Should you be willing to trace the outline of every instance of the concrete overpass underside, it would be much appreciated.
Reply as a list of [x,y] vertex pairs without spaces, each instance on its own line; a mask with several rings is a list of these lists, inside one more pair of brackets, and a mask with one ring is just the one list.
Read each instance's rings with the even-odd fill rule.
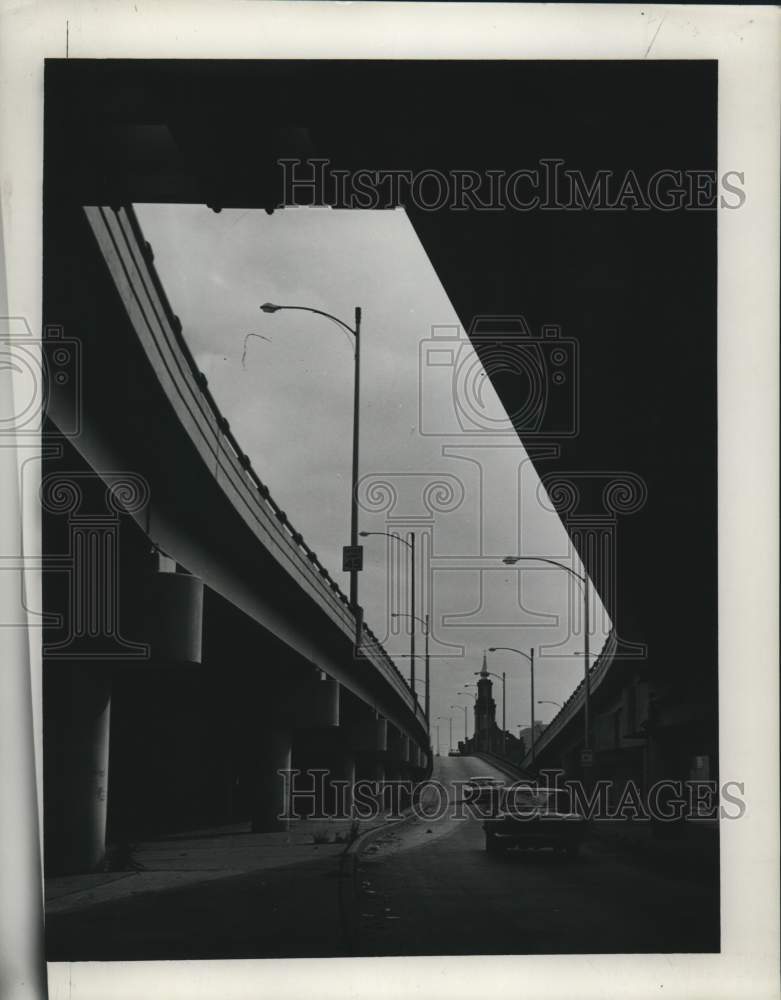
[[406,681],[367,625],[362,628],[359,657],[354,654],[355,617],[347,599],[256,475],[214,403],[194,364],[130,211],[60,206],[48,216],[45,312],[59,324],[48,332],[49,361],[56,370],[60,352],[76,339],[80,356],[78,404],[52,392],[42,488],[44,551],[60,572],[46,573],[45,607],[60,620],[46,630],[44,651],[47,865],[51,871],[76,871],[100,865],[108,837],[122,842],[155,831],[252,819],[255,830],[277,828],[286,805],[280,770],[326,768],[329,776],[316,804],[320,811],[334,803],[331,781],[420,777],[430,765],[427,722]]
[[[282,203],[279,158],[324,157],[333,169],[513,171],[557,156],[589,178],[602,169],[620,178],[635,169],[641,183],[661,168],[716,170],[716,68],[710,63],[340,62],[264,63],[49,62],[47,71],[45,201],[45,321],[100,330],[84,359],[100,375],[83,380],[93,412],[111,412],[118,390],[130,402],[145,350],[137,336],[125,338],[127,321],[106,332],[105,319],[127,313],[106,273],[106,249],[82,207],[103,205],[106,232],[114,209],[142,202],[195,202],[209,206],[278,209]],[[580,344],[580,386],[576,434],[559,440],[517,428],[540,474],[576,484],[577,490],[550,492],[606,608],[620,641],[609,666],[627,706],[635,695],[645,707],[637,729],[621,725],[640,752],[646,776],[688,777],[694,759],[707,759],[712,778],[717,770],[716,276],[716,211],[429,211],[409,203],[406,210],[465,330],[476,315],[524,315],[533,331],[552,322]],[[223,551],[231,567],[230,588],[212,576],[212,588],[253,619],[252,580],[275,559],[242,545],[248,513],[227,517],[226,493],[192,471],[208,460],[192,434],[172,473],[154,480],[153,535],[164,542],[190,572],[200,577],[208,563],[216,574]],[[164,391],[156,419],[130,406],[119,425],[90,426],[89,460],[95,469],[166,467],[175,400]],[[382,711],[422,742],[426,735],[407,715],[389,674]],[[354,666],[342,657],[340,683],[367,704],[374,705],[380,690],[364,691]],[[524,409],[519,383],[496,377],[493,382],[509,414]],[[323,632],[342,644],[338,603],[318,613]],[[635,496],[605,506],[606,486],[623,478]],[[331,675],[320,646],[298,645],[298,655]],[[495,343],[477,339],[473,344],[488,367]],[[215,538],[210,509],[227,528]],[[609,551],[595,541],[608,533]],[[199,419],[179,412],[178,423]],[[607,701],[594,714],[613,712]]]

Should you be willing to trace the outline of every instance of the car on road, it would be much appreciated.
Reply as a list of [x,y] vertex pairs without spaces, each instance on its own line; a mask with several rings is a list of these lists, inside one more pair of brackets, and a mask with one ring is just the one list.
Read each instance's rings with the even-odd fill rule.
[[481,776],[469,779],[464,785],[464,801],[469,803],[482,804],[488,803],[496,808],[500,804],[506,785],[506,781],[500,778]]
[[504,790],[499,807],[494,814],[483,822],[486,852],[496,855],[511,849],[535,850],[548,848],[571,857],[577,855],[587,830],[587,822],[583,816],[573,810],[568,791],[561,789],[535,789],[524,786],[511,786]]

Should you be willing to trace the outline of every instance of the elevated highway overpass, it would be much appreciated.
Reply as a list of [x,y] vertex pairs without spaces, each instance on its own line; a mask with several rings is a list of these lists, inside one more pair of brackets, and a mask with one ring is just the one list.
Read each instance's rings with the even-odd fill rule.
[[[716,170],[716,64],[590,63],[284,61],[180,64],[54,60],[47,65],[44,318],[67,329],[122,316],[116,328],[94,335],[84,365],[117,366],[113,379],[85,377],[85,412],[109,413],[120,389],[128,401],[153,349],[173,365],[176,324],[153,335],[144,331],[144,306],[133,303],[138,278],[123,276],[123,205],[176,202],[276,210],[284,205],[278,160],[319,157],[335,171],[380,170],[510,172],[557,157],[589,179],[603,170],[619,181],[635,169],[642,186],[656,169]],[[596,696],[606,698],[603,725],[619,735],[595,753],[594,776],[614,771],[620,750],[645,777],[688,778],[694,761],[707,761],[711,778],[718,767],[716,419],[716,211],[438,210],[407,202],[404,207],[465,330],[476,315],[523,315],[534,331],[551,322],[579,343],[582,387],[574,434],[561,438],[516,428],[542,480],[575,487],[548,490],[613,624],[617,645]],[[230,604],[253,617],[252,577],[259,565],[276,574],[284,556],[290,576],[265,613],[279,636],[295,621],[293,596],[309,593],[316,619],[337,650],[349,646],[349,610],[267,501],[207,407],[207,393],[179,355],[181,371],[161,372],[173,393],[155,385],[156,415],[126,412],[108,442],[109,425],[89,426],[92,468],[151,470],[155,536],[190,572],[230,590]],[[368,691],[353,659],[319,652],[326,669],[339,659],[341,689],[386,713],[420,746],[426,739],[390,668],[373,667]],[[623,475],[642,486],[643,503],[605,505],[607,479]],[[493,383],[509,414],[524,410],[522,386],[496,376]],[[188,428],[178,456],[167,425]],[[224,537],[202,513],[213,506],[225,523]],[[582,705],[575,698],[566,729],[575,734]],[[491,342],[475,342],[474,347],[490,370]],[[621,701],[639,727],[614,721]],[[269,542],[270,550],[260,554],[257,538],[256,531]],[[301,637],[295,655],[306,659],[307,639]],[[137,313],[141,334],[134,331],[128,308]],[[204,463],[219,474],[204,483]],[[229,583],[219,575],[230,564]]]
[[[48,233],[58,265],[49,272],[46,290],[47,316],[57,316],[62,329],[48,329],[48,360],[56,372],[59,354],[78,340],[78,400],[53,388],[49,416],[62,433],[52,432],[42,487],[46,554],[70,559],[75,588],[47,585],[47,611],[63,616],[59,627],[49,628],[44,649],[47,716],[48,860],[54,868],[73,870],[101,863],[106,822],[114,840],[164,826],[212,823],[250,817],[256,829],[273,828],[284,806],[280,768],[327,768],[334,779],[402,777],[422,775],[431,766],[426,712],[370,628],[361,621],[360,645],[356,648],[356,610],[277,503],[229,428],[193,359],[131,208],[88,206],[58,216]],[[59,239],[68,250],[57,255]]]

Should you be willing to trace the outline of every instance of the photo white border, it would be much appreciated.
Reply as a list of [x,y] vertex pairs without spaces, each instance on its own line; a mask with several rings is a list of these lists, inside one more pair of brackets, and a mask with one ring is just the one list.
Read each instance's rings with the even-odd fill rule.
[[[722,823],[722,954],[709,955],[459,957],[162,963],[51,963],[48,968],[51,1000],[106,1000],[289,997],[465,997],[516,994],[531,998],[643,998],[652,996],[728,999],[776,997],[779,991],[778,496],[779,30],[778,8],[705,6],[319,3],[115,0],[111,3],[3,1],[0,11],[0,181],[7,315],[25,316],[33,330],[40,330],[43,58],[66,56],[73,58],[302,58],[719,59],[719,169],[744,171],[747,200],[740,210],[719,212],[718,298],[720,779],[745,781],[746,816]],[[17,719],[19,758],[0,761],[0,810],[13,801],[20,809],[14,841],[8,823],[0,826],[7,839],[0,849],[0,874],[8,873],[18,850],[27,857],[39,835],[32,809],[24,810],[25,719]],[[31,645],[33,705],[39,810],[41,761],[40,659]],[[24,915],[41,890],[40,876],[25,897],[2,896],[0,927],[9,926],[8,907]],[[17,968],[8,998],[39,996],[34,969],[24,978]],[[30,551],[36,551],[36,512],[24,512]]]

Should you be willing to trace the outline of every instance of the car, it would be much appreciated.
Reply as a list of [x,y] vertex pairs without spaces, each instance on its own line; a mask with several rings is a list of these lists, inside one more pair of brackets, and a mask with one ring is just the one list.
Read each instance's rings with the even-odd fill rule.
[[586,819],[572,809],[568,793],[561,789],[536,789],[525,786],[512,786],[506,789],[495,814],[483,821],[486,852],[495,855],[499,855],[510,849],[534,850],[550,848],[555,852],[573,857],[578,854],[588,827]]
[[505,780],[493,777],[481,776],[469,779],[464,786],[464,798],[466,802],[479,804],[488,803],[497,808],[502,799],[502,795],[506,788]]

